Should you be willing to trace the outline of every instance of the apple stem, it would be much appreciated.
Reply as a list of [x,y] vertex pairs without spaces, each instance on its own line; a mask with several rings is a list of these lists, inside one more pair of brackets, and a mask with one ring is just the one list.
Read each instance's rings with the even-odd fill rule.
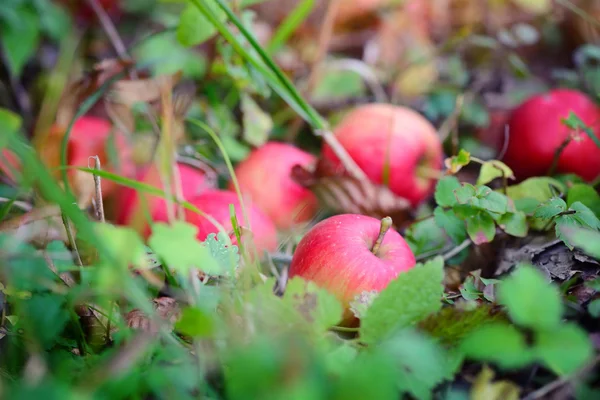
[[392,225],[393,222],[391,217],[388,216],[381,219],[381,221],[380,230],[377,238],[371,250],[373,254],[377,255],[383,241],[385,235]]

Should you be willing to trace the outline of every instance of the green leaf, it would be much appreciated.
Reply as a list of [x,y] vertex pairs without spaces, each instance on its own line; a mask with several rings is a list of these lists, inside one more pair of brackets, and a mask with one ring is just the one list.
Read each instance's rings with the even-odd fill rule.
[[[404,234],[406,240],[414,254],[417,255],[434,251],[440,250],[445,247],[447,240],[447,236],[444,230],[438,226],[433,218],[428,218],[414,223],[407,228]],[[464,230],[464,225],[462,229]]]
[[212,255],[210,249],[197,240],[198,228],[191,224],[181,221],[177,221],[170,225],[163,223],[157,223],[152,226],[152,233],[148,241],[149,246],[165,261],[168,266],[184,276],[193,268],[198,268],[207,274],[212,275],[218,275],[224,272],[220,265]]
[[354,71],[349,71],[327,70],[323,74],[312,96],[313,100],[331,100],[343,98],[355,97],[363,95],[366,91],[362,77]]
[[565,201],[558,197],[554,197],[547,202],[539,206],[534,213],[534,217],[539,218],[546,219],[550,219],[567,210],[567,205]]
[[441,308],[441,300],[443,293],[442,281],[444,276],[443,260],[440,256],[424,264],[417,264],[413,269],[402,273],[385,288],[372,303],[365,316],[361,321],[360,332],[361,340],[367,343],[373,343],[383,339],[397,329],[413,325]]
[[245,141],[252,145],[257,147],[261,146],[267,142],[270,133],[273,128],[273,122],[270,116],[261,109],[252,98],[252,97],[246,94],[242,94],[241,99],[241,108],[243,115],[243,137]]
[[212,335],[214,331],[214,322],[210,315],[207,314],[203,311],[195,307],[187,307],[182,310],[181,317],[174,326],[176,330],[186,335],[194,337],[208,337]]
[[445,210],[440,207],[436,207],[434,211],[434,219],[437,225],[444,230],[453,241],[458,244],[462,242],[466,239],[467,235],[466,228],[464,221],[457,217],[455,213],[452,209]]
[[202,244],[208,247],[213,258],[219,263],[221,270],[227,276],[232,274],[238,267],[240,258],[238,246],[232,244],[231,240],[227,234],[220,231],[218,234],[210,233]]
[[[396,366],[391,356],[382,350],[377,351],[361,352],[351,358],[346,355],[345,360],[339,360],[339,372],[329,367],[327,372],[336,378],[324,384],[328,386],[321,398],[327,398],[339,400],[359,400],[367,398],[372,399],[392,399],[398,397],[398,390],[396,380],[397,375]],[[352,351],[356,353],[356,348],[343,345],[338,348],[343,349],[347,352]],[[305,399],[318,397],[304,397]],[[288,395],[281,398],[289,398]]]
[[446,176],[441,179],[437,183],[434,196],[436,202],[439,206],[446,207],[451,207],[457,203],[457,200],[455,195],[455,191],[461,187],[459,180],[454,176]]
[[438,312],[429,316],[429,317],[419,323],[419,327],[441,341],[444,345],[454,347],[472,332],[478,329],[484,324],[502,319],[503,315],[494,311],[493,305],[484,303],[477,305],[473,308],[445,307]]
[[66,301],[65,297],[54,294],[44,294],[42,295],[36,295],[19,303],[19,322],[17,327],[26,331],[30,337],[39,340],[44,348],[48,348],[53,345],[58,336],[64,329],[69,319],[69,314],[66,308]]
[[486,324],[467,335],[461,344],[460,349],[464,352],[466,356],[474,360],[494,362],[499,366],[503,368],[519,368],[527,365],[531,363],[535,360],[533,352],[528,348],[524,337],[514,326],[499,322],[495,322]]
[[22,123],[21,117],[17,114],[9,110],[4,108],[0,108],[0,149],[7,146],[12,136],[14,136],[21,127]]
[[480,170],[479,176],[476,183],[478,185],[485,185],[497,178],[499,178],[503,176],[507,179],[515,179],[512,169],[502,162],[497,160],[492,160],[484,162]]
[[535,348],[537,355],[546,365],[550,369],[560,376],[566,376],[571,374],[583,367],[591,358],[594,352],[593,346],[588,336],[584,330],[578,326],[572,323],[559,325],[551,330],[536,332]]
[[600,317],[600,299],[594,299],[596,300],[591,301],[588,306],[588,311],[590,315],[594,318],[596,318]]
[[556,196],[558,191],[559,194],[565,192],[566,188],[561,182],[555,179],[547,177],[534,177],[525,180],[517,185],[512,185],[507,188],[507,194],[512,200],[529,199],[534,199],[541,203],[545,202]]
[[567,193],[567,205],[570,207],[573,203],[577,202],[581,202],[586,206],[593,211],[596,216],[600,215],[600,196],[595,189],[591,186],[586,184],[577,183],[570,187]]
[[[179,42],[183,45],[189,47],[198,45],[209,39],[216,34],[217,30],[214,26],[194,4],[188,4],[181,14],[179,23],[177,27],[176,35]],[[226,21],[226,14],[217,6],[215,2],[211,1],[205,1],[206,6],[212,9],[213,12],[216,13],[220,21]]]
[[473,243],[477,245],[490,242],[494,239],[496,227],[493,218],[486,212],[480,211],[473,214],[466,219],[467,232]]
[[470,153],[462,148],[457,155],[449,158],[445,160],[445,164],[448,169],[450,173],[454,174],[461,170],[462,168],[470,163]]
[[96,223],[95,228],[98,236],[104,240],[107,250],[112,254],[112,258],[118,261],[122,267],[132,265],[138,267],[145,266],[147,260],[145,247],[140,237],[136,231],[127,227],[122,227],[104,223]]
[[497,221],[500,228],[510,235],[518,237],[523,237],[527,236],[528,230],[528,226],[525,213],[521,212],[516,212],[514,213],[507,213],[502,215]]
[[493,213],[498,213],[502,214],[507,212],[508,204],[508,198],[504,195],[500,193],[494,191],[490,188],[486,186],[477,187],[477,191],[476,195],[479,200],[477,205],[482,209],[489,211]]
[[497,296],[499,303],[506,307],[510,316],[515,323],[536,330],[551,330],[561,325],[561,318],[563,311],[563,306],[559,290],[553,285],[548,283],[544,275],[533,266],[525,264],[518,264],[515,272],[497,286]]
[[398,388],[401,393],[408,393],[418,399],[431,399],[433,390],[438,384],[451,377],[454,367],[451,359],[442,346],[432,339],[413,329],[404,329],[380,345],[377,350],[381,351],[396,362],[396,376]]
[[64,8],[57,5],[51,2],[37,2],[38,9],[38,13],[40,20],[40,24],[44,32],[51,38],[56,41],[63,40],[68,33],[71,27],[71,18]]
[[593,129],[586,125],[580,117],[571,110],[567,118],[562,119],[563,124],[571,129],[576,130],[581,130],[586,133],[587,136],[594,142],[596,146],[600,148],[600,139],[596,135]]
[[172,74],[181,71],[183,77],[199,79],[203,77],[207,70],[207,61],[204,55],[189,48],[183,46],[177,39],[174,32],[167,31],[159,34],[153,35],[134,48],[133,53],[137,61],[143,64],[148,64],[153,73],[156,75]]
[[572,204],[569,210],[573,210],[577,212],[571,216],[576,219],[579,223],[592,229],[600,229],[600,221],[596,215],[585,205],[578,201]]
[[38,47],[40,39],[40,26],[38,16],[36,13],[27,7],[22,7],[18,10],[19,20],[19,24],[8,24],[4,23],[0,24],[0,40],[8,62],[8,66],[12,74],[17,77],[21,75],[22,70],[25,65],[35,53]]
[[562,215],[556,219],[556,224],[555,229],[557,237],[561,239],[571,250],[575,244],[569,241],[569,236],[563,236],[563,232],[565,228],[576,228],[581,227],[590,228],[596,230],[600,229],[600,221],[591,210],[581,203],[579,202],[574,202],[569,210],[570,211],[575,211],[575,214],[568,214]]
[[458,203],[463,204],[472,203],[473,200],[477,193],[477,188],[469,183],[463,183],[461,187],[455,190],[455,198]]
[[477,300],[482,296],[482,292],[478,290],[475,284],[475,280],[473,276],[468,276],[463,283],[459,288],[459,290],[463,298],[467,300]]
[[343,312],[342,306],[335,296],[325,290],[320,288],[311,281],[307,281],[299,277],[295,277],[288,281],[285,292],[283,296],[283,301],[299,312],[304,318],[308,322],[319,330],[323,332],[341,321]]

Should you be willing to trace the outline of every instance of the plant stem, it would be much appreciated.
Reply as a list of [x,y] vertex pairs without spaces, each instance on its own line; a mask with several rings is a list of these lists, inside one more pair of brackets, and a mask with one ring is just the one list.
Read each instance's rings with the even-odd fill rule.
[[555,172],[558,165],[558,163],[560,156],[564,150],[571,141],[572,139],[571,135],[569,135],[561,144],[556,150],[553,159],[552,163],[549,169],[547,174],[548,176],[552,176]]
[[377,238],[371,250],[373,254],[377,255],[383,241],[385,235],[392,225],[393,221],[392,221],[391,217],[388,216],[381,219],[381,221],[380,230]]

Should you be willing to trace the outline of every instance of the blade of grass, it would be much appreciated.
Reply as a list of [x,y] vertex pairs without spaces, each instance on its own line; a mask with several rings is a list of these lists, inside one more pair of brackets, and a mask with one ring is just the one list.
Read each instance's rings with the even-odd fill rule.
[[272,54],[279,50],[296,30],[305,20],[314,8],[315,0],[302,0],[287,16],[279,26],[273,35],[267,46],[267,51]]
[[246,50],[244,46],[227,27],[225,23],[219,20],[213,10],[202,1],[198,0],[189,0],[197,7],[216,28],[223,37],[233,46],[236,51],[263,75],[273,89],[299,114],[315,129],[321,130],[326,128],[326,123],[322,117],[303,99],[289,79],[285,75],[262,48],[256,39],[242,23],[228,6],[221,0],[214,0],[238,29],[249,43],[251,47],[259,56],[261,60],[258,60]]
[[229,173],[231,177],[234,188],[240,202],[242,209],[243,216],[245,224],[251,229],[251,227],[249,219],[243,200],[240,187],[230,158],[229,157],[221,140],[211,127],[205,123],[199,120],[192,118],[186,119],[191,123],[197,126],[206,132],[210,136],[217,146],[221,152],[226,164]]
[[179,205],[188,210],[198,214],[207,219],[221,231],[227,233],[223,226],[211,216],[207,214],[189,202],[179,200],[174,196],[154,186],[123,177],[103,170],[98,170],[90,168],[80,167],[68,166],[62,168],[69,169],[73,169],[94,174],[104,179],[110,180],[122,186],[124,186],[146,194],[159,197],[166,200],[169,200]]

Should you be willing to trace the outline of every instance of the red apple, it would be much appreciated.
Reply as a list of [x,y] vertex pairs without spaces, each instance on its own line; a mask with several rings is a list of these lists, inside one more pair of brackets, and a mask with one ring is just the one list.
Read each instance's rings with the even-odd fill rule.
[[[264,251],[274,252],[277,248],[277,232],[275,226],[268,216],[255,206],[245,202],[245,208],[248,214],[249,222],[251,227],[245,226],[241,205],[235,192],[224,190],[209,190],[193,198],[190,202],[196,206],[200,210],[214,218],[230,235],[232,242],[237,245],[237,241],[233,232],[229,232],[233,229],[230,214],[229,205],[233,204],[238,221],[241,226],[248,229],[252,232],[254,244],[255,244],[260,257]],[[212,233],[216,233],[220,230],[213,223],[206,218],[192,211],[186,210],[186,220],[199,228],[198,239],[205,240],[208,235]]]
[[[163,216],[166,220],[167,212],[167,204],[166,200],[158,196],[154,196],[144,193],[140,197],[140,192],[134,189],[126,187],[122,187],[119,193],[118,199],[118,204],[114,205],[117,215],[116,219],[118,224],[130,224],[134,217],[134,213],[140,211],[147,204],[149,213],[153,218],[158,215]],[[177,165],[183,197],[188,201],[211,187],[203,171],[183,163],[178,163]],[[155,187],[159,189],[164,190],[161,178],[155,165],[152,165],[138,172],[137,180],[141,182]],[[149,234],[149,228],[145,226],[141,229],[147,234]]]
[[[278,228],[286,230],[297,224],[308,221],[316,214],[318,202],[314,194],[309,190],[301,186],[291,178],[291,171],[294,165],[309,166],[316,161],[314,156],[289,144],[274,142],[270,142],[250,153],[248,158],[237,165],[235,172],[243,195],[260,208],[268,215]],[[229,188],[233,191],[234,185],[230,183]]]
[[[430,122],[418,113],[408,108],[386,104],[371,104],[358,107],[346,115],[334,131],[336,138],[352,158],[372,181],[379,184],[384,183],[384,172],[388,171],[388,187],[398,196],[406,198],[415,207],[432,194],[437,180],[431,174],[442,169],[443,157],[443,150],[435,128]],[[322,156],[341,168],[341,164],[331,148],[325,144]]]
[[[93,167],[95,162],[89,157],[98,156],[103,170],[126,177],[134,176],[135,167],[132,160],[132,152],[128,142],[123,134],[117,131],[113,132],[113,125],[108,121],[100,118],[89,116],[84,116],[75,121],[70,134],[67,146],[67,165],[78,167]],[[43,162],[52,170],[55,177],[60,179],[60,172],[54,169],[60,164],[60,156],[62,141],[67,127],[54,124],[43,142],[38,143],[36,147]],[[92,176],[88,173],[75,170],[69,170],[68,174],[70,182],[76,193],[80,195],[93,187]],[[8,165],[19,171],[21,170],[21,162],[14,153],[7,149],[3,149],[3,155],[6,159],[6,163],[0,159],[0,169],[10,178],[14,181],[14,177]],[[118,184],[105,178],[102,182],[102,193],[105,198],[111,195],[115,190]]]
[[[75,18],[79,18],[84,22],[88,23],[92,21],[96,18],[95,12],[92,7],[88,4],[86,0],[60,0],[60,2],[68,8]],[[112,18],[118,17],[121,13],[120,0],[97,0],[99,6]]]
[[289,271],[289,277],[299,276],[314,283],[336,295],[345,308],[344,323],[355,321],[348,304],[364,291],[380,291],[401,273],[412,269],[416,263],[415,258],[409,246],[398,232],[392,229],[385,234],[378,250],[374,254],[372,250],[380,232],[382,222],[372,217],[353,214],[343,214],[328,218],[318,223],[302,238],[295,251]]
[[572,139],[559,156],[556,172],[561,173],[574,173],[589,181],[597,177],[600,173],[600,150],[590,138],[583,132],[575,131],[567,127],[561,120],[568,117],[571,111],[577,114],[585,124],[593,129],[597,136],[600,132],[598,125],[600,121],[600,111],[595,103],[588,97],[579,91],[567,89],[556,89],[544,94],[540,94],[530,97],[513,111],[509,120],[509,141],[503,161],[512,168],[518,180],[534,176],[542,176],[548,173],[552,165],[556,152],[570,135]]

